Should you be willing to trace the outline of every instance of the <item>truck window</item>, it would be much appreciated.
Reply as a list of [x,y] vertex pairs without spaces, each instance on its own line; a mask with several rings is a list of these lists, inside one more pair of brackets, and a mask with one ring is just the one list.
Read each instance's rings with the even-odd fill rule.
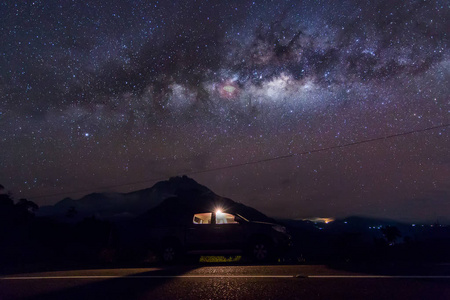
[[213,213],[198,213],[200,214],[195,214],[193,217],[193,224],[211,224],[212,214]]
[[217,212],[216,215],[216,224],[237,224],[239,223],[234,220],[235,216],[231,214],[221,212]]

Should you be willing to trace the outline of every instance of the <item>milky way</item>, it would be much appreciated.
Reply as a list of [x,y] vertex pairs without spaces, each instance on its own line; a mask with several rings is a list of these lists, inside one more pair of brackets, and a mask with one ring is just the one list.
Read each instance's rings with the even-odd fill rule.
[[[450,7],[448,1],[127,1],[122,0],[64,1],[10,1],[0,4],[0,181],[17,198],[26,197],[41,205],[54,203],[67,196],[76,198],[93,191],[131,191],[151,186],[155,181],[186,173],[219,194],[252,206],[271,216],[297,218],[312,216],[333,217],[363,215],[406,220],[450,220],[450,171],[449,132],[447,127],[341,148],[332,147],[450,123],[450,53],[449,49]],[[309,154],[291,155],[329,147],[333,149]],[[252,164],[245,164],[280,156],[289,157]]]

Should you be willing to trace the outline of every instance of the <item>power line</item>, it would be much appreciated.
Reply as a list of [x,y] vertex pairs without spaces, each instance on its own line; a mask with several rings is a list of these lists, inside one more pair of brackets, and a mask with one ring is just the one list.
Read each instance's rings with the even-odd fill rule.
[[[354,142],[345,144],[326,147],[300,152],[279,156],[271,157],[248,162],[213,168],[189,172],[184,174],[188,175],[192,175],[205,173],[229,169],[250,165],[284,159],[290,158],[296,156],[298,156],[336,149],[359,145],[372,142],[384,140],[407,135],[449,127],[450,123],[416,130],[369,139]],[[31,199],[37,199],[41,198],[72,194],[85,193],[97,190],[101,190],[145,183],[163,180],[167,179],[167,177],[156,177],[149,179],[122,184],[98,187],[85,190],[81,190],[68,192],[64,192],[28,197]]]

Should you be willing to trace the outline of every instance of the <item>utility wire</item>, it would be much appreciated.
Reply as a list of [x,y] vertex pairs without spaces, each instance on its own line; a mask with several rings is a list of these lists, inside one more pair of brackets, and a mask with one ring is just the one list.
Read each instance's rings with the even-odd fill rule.
[[[219,167],[189,172],[184,175],[192,175],[205,173],[229,169],[250,165],[284,159],[309,154],[336,149],[359,145],[372,142],[379,141],[412,134],[450,127],[450,123],[446,124],[406,132],[369,139],[343,144],[315,149],[308,151],[298,152],[286,155],[272,157],[241,163]],[[50,194],[28,197],[31,199],[37,199],[41,198],[72,194],[85,193],[97,190],[101,190],[145,183],[163,180],[167,179],[167,177],[156,177],[144,180],[115,185],[105,186],[83,190]]]

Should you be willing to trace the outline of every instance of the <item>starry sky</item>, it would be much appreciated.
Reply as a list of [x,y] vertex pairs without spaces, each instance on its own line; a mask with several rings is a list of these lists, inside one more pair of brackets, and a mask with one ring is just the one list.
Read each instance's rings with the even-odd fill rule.
[[[409,221],[433,221],[450,222],[450,174],[449,127],[444,127],[360,144],[356,142],[450,124],[450,3],[444,0],[318,1],[269,0],[259,1],[209,1],[205,0],[163,1],[88,0],[32,1],[25,0],[0,2],[0,183],[18,198],[26,197],[40,205],[53,204],[67,196],[78,198],[91,192],[127,192],[149,187],[172,176],[186,174],[221,195],[254,207],[270,216],[287,218],[367,216]],[[334,146],[357,143],[340,149]],[[328,150],[301,154],[323,148]]]

